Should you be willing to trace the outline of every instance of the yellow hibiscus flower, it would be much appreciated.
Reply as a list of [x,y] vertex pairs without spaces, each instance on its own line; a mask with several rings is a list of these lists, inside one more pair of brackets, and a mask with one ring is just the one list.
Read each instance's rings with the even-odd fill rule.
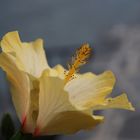
[[42,135],[65,134],[71,134],[83,129],[88,130],[93,128],[104,120],[104,116],[97,116],[92,114],[96,110],[112,108],[118,108],[123,109],[134,110],[125,93],[121,94],[121,95],[114,98],[108,97],[113,89],[115,83],[115,79],[114,75],[111,71],[107,71],[99,75],[96,75],[90,72],[83,74],[76,73],[77,69],[82,65],[85,64],[91,52],[91,49],[88,44],[82,45],[73,58],[68,70],[64,69],[60,64],[52,68],[48,65],[43,47],[43,41],[40,39],[38,39],[33,42],[27,43],[21,41],[17,31],[7,33],[2,39],[1,42],[2,53],[0,55],[0,66],[6,73],[11,86],[11,90],[12,98],[17,114],[22,124],[22,130],[25,132],[32,133],[35,135]]

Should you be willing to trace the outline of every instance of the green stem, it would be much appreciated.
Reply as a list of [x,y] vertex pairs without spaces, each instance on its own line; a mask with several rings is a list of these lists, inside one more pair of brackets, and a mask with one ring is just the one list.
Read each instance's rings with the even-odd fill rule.
[[24,134],[20,131],[17,131],[15,135],[14,134],[10,140],[32,140],[32,135],[30,134]]

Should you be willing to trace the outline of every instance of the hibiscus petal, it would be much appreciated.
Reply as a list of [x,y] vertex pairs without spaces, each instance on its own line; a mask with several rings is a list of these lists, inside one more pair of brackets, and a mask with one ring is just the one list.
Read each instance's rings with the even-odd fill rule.
[[21,42],[17,31],[13,31],[15,32],[10,32],[6,34],[3,38],[1,42],[2,51],[6,53],[10,53],[11,55],[15,56],[17,65],[20,69],[36,77],[39,77],[44,69],[45,69],[49,68],[48,63],[47,64],[45,53],[43,47],[43,43],[42,39],[38,39],[33,42],[27,43],[23,42],[23,43]]
[[[74,105],[80,109],[87,109],[99,104],[103,102],[105,97],[110,94],[112,90],[115,83],[115,78],[112,72],[110,71],[106,71],[108,72],[104,72],[104,73],[97,76],[94,75],[90,76],[80,76],[77,78],[71,81],[66,84],[65,89],[69,94],[70,100],[72,103]],[[87,105],[88,103],[88,107]]]
[[95,110],[99,110],[112,108],[121,109],[131,110],[134,111],[135,110],[131,103],[129,101],[126,94],[124,93],[114,98],[109,98],[105,99],[105,101],[101,104],[103,105],[98,105],[93,108]]
[[20,119],[21,121],[22,119],[22,117],[26,114],[27,110],[27,108],[29,100],[29,90],[30,92],[29,81],[28,76],[23,72],[18,69],[11,58],[9,58],[11,57],[3,53],[1,54],[0,55],[0,68],[1,66],[3,70],[7,73],[8,79],[9,80],[11,85],[12,97],[14,104],[16,108],[17,113]]
[[64,81],[56,77],[48,77],[46,74],[47,71],[45,71],[40,79],[40,84],[39,101],[39,113],[37,121],[37,125],[41,127],[39,128],[44,128],[53,117],[56,113],[69,110],[73,110],[73,108],[68,99],[68,94],[63,89],[64,85]]
[[49,72],[45,71],[40,79],[40,83],[39,102],[39,115],[37,121],[37,128],[36,130],[40,131],[41,134],[68,134],[76,132],[82,129],[88,129],[92,128],[103,120],[103,118],[97,117],[93,117],[91,113],[88,112],[90,111],[80,111],[73,107],[70,102],[69,100],[68,93],[64,91],[64,80],[61,79],[57,77],[51,77],[48,75],[45,74]]
[[66,111],[64,112],[63,112],[56,114],[48,124],[46,128],[44,130],[46,131],[42,134],[52,135],[61,134],[72,134],[77,132],[81,130],[88,130],[92,129],[96,126],[103,121],[103,117],[98,116],[94,116],[78,111]]
[[61,79],[64,79],[65,77],[66,71],[67,73],[66,68],[65,70],[63,66],[58,64],[59,65],[57,65],[54,67],[52,68],[57,71],[58,75]]
[[18,116],[21,122],[25,124],[25,120],[26,120],[28,116],[27,115],[28,110],[29,106],[30,90],[30,82],[28,77],[27,74],[26,74],[18,69],[15,64],[14,62],[14,58],[13,58],[9,55],[2,53],[0,55],[0,66],[6,73],[11,86],[12,99]]

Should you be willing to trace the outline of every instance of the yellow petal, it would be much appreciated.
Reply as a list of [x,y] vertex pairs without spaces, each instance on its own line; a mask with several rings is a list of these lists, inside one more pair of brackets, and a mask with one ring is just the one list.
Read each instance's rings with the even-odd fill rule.
[[63,66],[58,64],[59,65],[57,65],[54,67],[52,68],[57,71],[58,75],[61,79],[64,79],[65,77],[66,71],[67,73],[66,68],[65,70]]
[[68,94],[65,90],[64,92],[64,80],[63,80],[58,77],[51,77],[44,72],[41,78],[40,79],[40,83],[39,102],[39,113],[37,121],[37,127],[39,130],[41,134],[65,134],[72,133],[78,131],[82,129],[88,129],[92,128],[96,125],[104,119],[99,117],[96,118],[92,117],[92,114],[87,112],[88,111],[80,111],[73,107],[69,100]]
[[27,43],[23,42],[23,43],[21,42],[17,31],[13,32],[10,32],[6,34],[3,38],[1,42],[2,51],[6,53],[10,53],[11,55],[15,56],[16,59],[15,60],[18,67],[22,70],[29,73],[30,74],[36,77],[40,77],[41,74],[44,69],[49,68],[48,64],[47,63],[45,53],[43,47],[43,43],[42,39],[38,39],[33,42]]
[[18,116],[22,122],[22,117],[27,113],[29,101],[29,94],[30,88],[29,83],[30,83],[27,75],[23,72],[19,70],[16,66],[14,62],[11,58],[11,57],[3,53],[1,53],[0,56],[0,67],[2,67],[2,68],[6,73],[8,77],[8,81],[9,80],[11,85],[12,97]]
[[100,105],[95,106],[93,109],[95,110],[99,110],[112,108],[121,109],[131,110],[134,111],[135,110],[131,103],[129,101],[126,94],[124,93],[114,98],[109,98],[105,99],[105,101]]
[[46,73],[43,73],[42,77],[40,79],[40,84],[39,101],[39,114],[37,122],[40,127],[43,128],[44,128],[53,117],[56,113],[69,110],[73,110],[73,108],[68,99],[68,95],[63,89],[64,85],[64,81],[56,77],[49,77],[44,74]]
[[[112,72],[110,71],[106,71],[108,72],[104,72],[104,73],[97,76],[93,75],[95,76],[80,76],[77,78],[71,81],[66,84],[65,89],[68,93],[69,91],[70,100],[74,106],[75,106],[80,109],[88,109],[103,102],[105,97],[110,94],[112,90],[115,83],[115,78]],[[87,105],[88,103],[88,107]]]
[[30,122],[28,114],[30,99],[30,82],[28,77],[27,74],[26,74],[18,69],[15,64],[14,62],[14,58],[13,58],[9,55],[2,53],[0,55],[0,67],[6,72],[8,79],[9,83],[10,82],[12,98],[17,114],[22,124],[29,128],[30,131],[32,129],[31,120]]
[[48,69],[44,71],[43,72],[44,76],[46,76],[57,77],[58,76],[58,72],[54,69],[50,68],[51,69]]
[[1,53],[0,56],[0,67],[6,72],[8,80],[10,83],[12,98],[16,111],[21,123],[22,123],[22,128],[23,128],[25,132],[31,133],[33,132],[36,125],[36,121],[34,121],[34,117],[35,115],[33,114],[36,106],[37,99],[36,96],[36,92],[35,92],[37,88],[31,87],[32,83],[30,82],[32,82],[28,75],[24,72],[19,69],[18,68],[15,63],[15,58],[9,54]]
[[103,117],[93,116],[83,113],[79,111],[66,111],[64,112],[63,112],[56,114],[48,124],[46,128],[43,130],[45,130],[43,134],[51,135],[62,134],[72,134],[77,132],[81,130],[87,130],[92,129],[96,126],[103,121]]

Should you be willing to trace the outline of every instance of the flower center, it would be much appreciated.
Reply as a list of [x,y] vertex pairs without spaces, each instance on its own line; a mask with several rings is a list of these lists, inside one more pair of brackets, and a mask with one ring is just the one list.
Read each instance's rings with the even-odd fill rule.
[[70,65],[69,63],[68,66],[69,70],[65,77],[65,83],[66,83],[74,78],[74,74],[78,71],[79,67],[87,63],[88,58],[90,57],[92,49],[91,48],[89,45],[90,44],[84,44],[78,49],[77,49],[76,53],[72,58]]

